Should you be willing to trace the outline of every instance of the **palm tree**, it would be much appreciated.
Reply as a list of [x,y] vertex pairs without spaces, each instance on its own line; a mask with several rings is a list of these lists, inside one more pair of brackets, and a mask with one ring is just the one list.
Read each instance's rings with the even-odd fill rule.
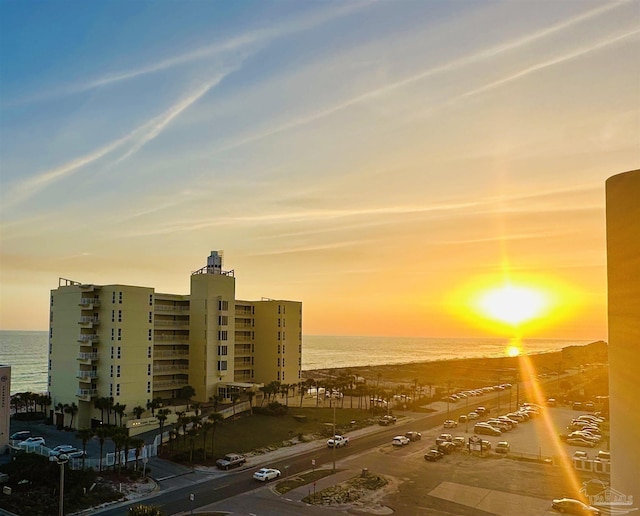
[[213,428],[213,424],[212,422],[207,420],[208,421],[204,421],[201,425],[201,429],[203,438],[203,462],[206,462],[206,438],[209,431]]
[[76,438],[81,439],[82,443],[82,452],[83,450],[82,459],[82,468],[84,471],[85,465],[86,451],[86,447],[88,440],[94,436],[94,431],[89,428],[80,429],[76,435]]
[[233,415],[234,420],[235,418],[235,407],[238,400],[240,396],[240,393],[238,392],[232,392],[230,395],[232,401]]
[[195,443],[195,439],[200,433],[200,420],[198,416],[192,416],[190,419],[192,423],[191,429],[188,432],[190,444],[189,461],[191,464],[193,461],[193,455]]
[[208,415],[208,420],[211,424],[212,436],[211,446],[212,450],[211,455],[215,458],[214,448],[215,440],[215,433],[218,425],[223,423],[224,419],[222,415],[218,412],[214,412]]
[[126,415],[125,413],[126,405],[127,404],[123,405],[118,402],[113,406],[113,410],[116,418],[116,425],[117,423],[117,416],[119,416],[120,420],[120,426],[122,426],[122,417]]
[[103,423],[104,419],[104,411],[107,407],[108,402],[108,398],[104,397],[98,397],[94,402],[94,408],[101,411],[101,420]]
[[250,411],[251,415],[253,415],[252,406],[252,401],[256,394],[254,390],[250,389],[244,392],[249,401],[250,405]]
[[64,406],[64,412],[71,415],[70,423],[69,424],[69,428],[73,428],[73,422],[75,414],[77,414],[78,410],[78,407],[75,402],[71,402],[73,403],[69,406],[68,404]]
[[145,408],[139,405],[132,409],[133,414],[136,416],[136,419],[140,419],[142,414],[145,412]]
[[116,472],[116,465],[118,468],[119,473],[121,469],[121,451],[125,443],[125,439],[128,437],[122,428],[115,427],[111,432],[110,438],[114,444],[114,450],[115,454],[114,467],[113,471]]
[[123,435],[124,457],[124,465],[126,471],[127,469],[127,465],[130,447],[131,447],[131,438],[126,431]]
[[159,426],[160,434],[160,442],[159,446],[161,449],[162,445],[163,437],[162,439],[164,425],[166,420],[168,416],[171,412],[169,408],[163,408],[159,410],[158,409],[158,413],[156,417],[159,422],[160,428]]
[[187,430],[187,425],[188,425],[190,421],[190,417],[186,416],[184,412],[180,412],[178,418],[177,425],[182,427],[183,433],[183,442],[186,448]]
[[152,400],[148,402],[147,401],[146,408],[150,410],[153,418],[155,415],[155,410],[161,407],[162,403],[162,399],[160,398],[156,398]]
[[46,414],[46,407],[50,406],[52,402],[52,397],[48,394],[43,394],[38,396],[37,403],[41,406],[42,412]]
[[131,438],[130,442],[131,446],[135,449],[135,471],[139,470],[138,469],[138,461],[145,444],[144,440],[141,438]]
[[107,409],[107,424],[110,425],[110,418],[111,412],[114,407],[114,399],[113,397],[110,397],[106,398],[106,404],[105,408]]
[[196,392],[194,388],[190,385],[186,385],[180,389],[180,397],[186,399],[187,403],[187,405],[189,405],[192,397],[195,396]]
[[214,395],[209,398],[209,401],[213,403],[213,411],[216,412],[218,411],[218,406],[221,401],[222,403],[222,397],[219,395]]
[[101,426],[97,428],[95,433],[98,438],[100,447],[99,471],[102,471],[103,449],[106,438],[108,438],[110,434],[108,427]]

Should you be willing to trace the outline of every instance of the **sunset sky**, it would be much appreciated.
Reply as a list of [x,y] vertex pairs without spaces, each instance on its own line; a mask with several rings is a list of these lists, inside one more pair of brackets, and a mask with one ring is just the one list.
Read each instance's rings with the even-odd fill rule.
[[[49,293],[62,277],[87,283],[141,285],[172,293],[188,293],[190,272],[203,266],[211,250],[225,250],[224,269],[234,269],[239,299],[279,298],[303,301],[305,334],[448,337],[511,336],[606,340],[606,279],[604,181],[611,175],[639,167],[640,149],[640,1],[333,1],[133,2],[96,0],[89,2],[0,2],[0,329],[48,329]],[[536,320],[524,326],[488,324],[473,307],[483,293],[506,284],[526,287],[546,300]]]

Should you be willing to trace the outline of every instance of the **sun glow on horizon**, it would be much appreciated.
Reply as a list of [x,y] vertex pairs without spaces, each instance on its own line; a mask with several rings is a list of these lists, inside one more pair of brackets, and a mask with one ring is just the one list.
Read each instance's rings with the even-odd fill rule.
[[515,326],[539,317],[545,313],[549,303],[544,293],[531,287],[518,286],[506,285],[489,290],[481,294],[476,302],[477,310],[483,315],[495,320]]

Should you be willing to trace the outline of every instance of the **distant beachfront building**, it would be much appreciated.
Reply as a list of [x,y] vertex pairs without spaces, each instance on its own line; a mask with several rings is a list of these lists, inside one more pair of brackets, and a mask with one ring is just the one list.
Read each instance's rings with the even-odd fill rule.
[[0,454],[5,452],[6,448],[9,443],[10,429],[10,404],[11,398],[10,394],[11,384],[11,366],[5,365],[0,365]]
[[610,383],[611,468],[611,486],[618,492],[633,498],[633,507],[640,507],[640,482],[637,477],[640,466],[640,413],[638,409],[638,396],[640,392],[640,169],[613,176],[606,181],[607,254],[608,282],[608,320]]
[[[49,389],[53,406],[75,403],[78,408],[73,427],[83,428],[100,423],[104,412],[94,406],[96,398],[113,398],[114,403],[125,405],[130,420],[134,406],[146,407],[149,401],[159,398],[168,402],[181,397],[181,389],[188,385],[195,389],[193,401],[206,402],[215,395],[229,401],[232,393],[248,389],[257,390],[260,385],[274,381],[297,384],[301,377],[302,329],[302,303],[297,301],[263,299],[259,301],[236,300],[234,271],[223,271],[221,254],[213,250],[205,266],[191,274],[190,295],[158,293],[151,287],[85,284],[61,278],[57,289],[51,291],[49,347]],[[57,412],[58,423],[68,422],[70,416]]]

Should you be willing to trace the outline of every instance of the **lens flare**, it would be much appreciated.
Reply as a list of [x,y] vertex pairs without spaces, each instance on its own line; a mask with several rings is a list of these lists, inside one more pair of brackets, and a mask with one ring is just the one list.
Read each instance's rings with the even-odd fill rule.
[[512,345],[507,348],[506,352],[507,356],[511,357],[515,357],[521,355],[522,351],[519,346]]
[[532,288],[515,286],[509,284],[490,290],[480,295],[477,303],[479,311],[484,315],[496,320],[516,326],[522,323],[541,316],[545,311],[547,304],[548,304],[543,293]]

